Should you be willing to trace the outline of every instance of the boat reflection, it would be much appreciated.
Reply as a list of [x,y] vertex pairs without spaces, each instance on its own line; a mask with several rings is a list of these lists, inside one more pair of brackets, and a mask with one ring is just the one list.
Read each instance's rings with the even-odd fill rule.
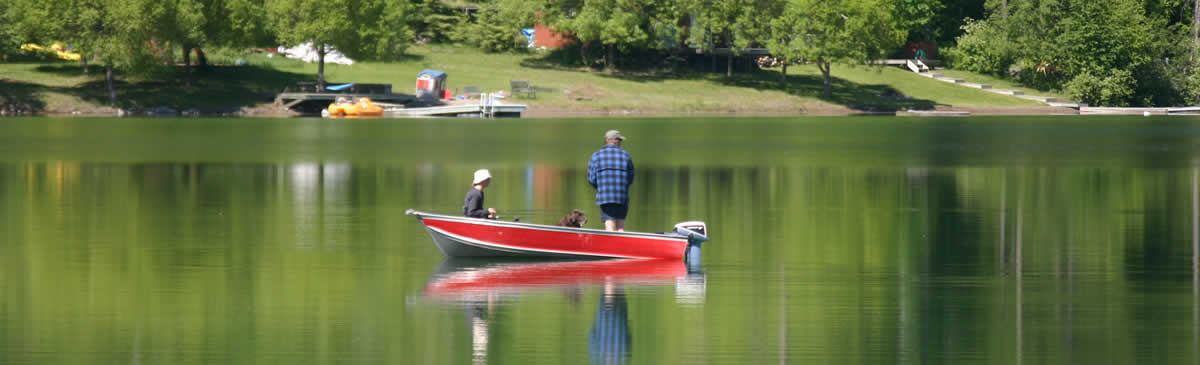
[[705,276],[698,264],[688,265],[679,260],[621,260],[553,261],[506,260],[471,258],[447,258],[435,270],[422,294],[427,298],[453,301],[463,304],[466,310],[472,337],[472,363],[477,364],[488,364],[490,331],[497,306],[522,296],[534,293],[559,291],[576,302],[584,291],[594,289],[602,291],[588,336],[589,361],[598,364],[624,364],[630,360],[632,339],[630,332],[626,290],[631,287],[665,285],[675,285],[675,301],[682,305],[703,305],[706,284]]
[[[478,299],[517,296],[541,289],[574,288],[603,285],[657,285],[668,284],[689,278],[689,267],[679,260],[601,260],[579,261],[543,261],[482,259],[460,258],[447,258],[438,266],[424,290],[423,296],[473,302]],[[693,269],[691,275],[703,275],[698,269]]]

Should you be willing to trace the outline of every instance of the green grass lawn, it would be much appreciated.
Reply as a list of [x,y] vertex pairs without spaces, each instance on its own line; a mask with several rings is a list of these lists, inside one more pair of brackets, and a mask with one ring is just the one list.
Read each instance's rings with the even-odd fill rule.
[[[534,86],[546,89],[532,99],[517,99],[533,108],[568,113],[574,111],[628,111],[636,113],[701,113],[794,114],[812,112],[894,111],[912,108],[927,109],[939,106],[995,107],[1000,106],[1039,106],[1035,102],[936,81],[894,67],[833,65],[833,96],[823,97],[820,72],[812,65],[790,67],[786,84],[780,84],[779,68],[734,74],[730,79],[716,73],[684,71],[666,76],[653,73],[610,73],[563,67],[547,61],[539,54],[489,54],[470,48],[447,45],[428,45],[411,47],[407,56],[393,62],[362,62],[351,65],[326,64],[326,80],[334,82],[391,83],[397,93],[412,93],[417,72],[427,68],[447,72],[449,89],[460,91],[467,85],[479,86],[485,91],[509,90],[509,80],[530,80]],[[171,107],[177,109],[225,109],[268,104],[275,94],[299,81],[315,79],[317,65],[260,54],[230,54],[209,59],[217,65],[191,78],[181,66],[158,73],[152,77],[121,77],[117,86],[120,108]],[[76,62],[0,63],[0,89],[11,90],[0,95],[0,103],[36,99],[49,111],[95,108],[105,105],[106,97],[102,71],[96,66],[85,76]],[[232,63],[234,56],[248,61],[248,66],[218,66]]]

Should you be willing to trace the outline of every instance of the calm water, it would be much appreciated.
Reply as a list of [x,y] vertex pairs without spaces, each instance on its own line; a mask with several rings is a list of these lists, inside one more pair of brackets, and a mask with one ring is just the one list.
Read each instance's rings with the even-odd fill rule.
[[[724,364],[797,363],[1200,364],[1200,288],[1196,261],[1200,167],[1200,118],[1026,117],[943,119],[854,118],[526,120],[0,119],[0,364],[392,363],[467,364]],[[506,217],[551,224],[575,207],[585,210],[594,229],[602,224],[585,178],[586,160],[608,128],[621,128],[638,168],[628,226],[637,231],[660,231],[683,220],[707,220],[713,241],[704,246],[703,265],[690,269],[677,262],[446,261],[407,209],[457,213],[475,168],[490,168],[495,177],[486,200]]]

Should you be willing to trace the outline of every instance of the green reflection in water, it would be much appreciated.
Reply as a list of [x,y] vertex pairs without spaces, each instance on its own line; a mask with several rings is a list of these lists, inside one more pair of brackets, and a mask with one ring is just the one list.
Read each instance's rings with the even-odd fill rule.
[[[0,363],[617,363],[665,364],[786,362],[1197,363],[1196,177],[1200,122],[1178,118],[971,118],[961,119],[853,118],[759,119],[406,120],[0,119]],[[707,220],[714,240],[705,245],[703,272],[689,274],[682,267],[594,267],[572,264],[557,272],[545,263],[446,265],[416,220],[402,214],[406,208],[454,214],[476,168],[489,168],[495,176],[487,200],[506,217],[551,224],[575,207],[585,210],[593,228],[602,224],[584,175],[587,158],[608,128],[622,129],[638,167],[628,228],[658,232],[681,220]],[[442,280],[462,277],[465,290],[432,295]],[[508,285],[484,286],[479,278],[509,278]]]

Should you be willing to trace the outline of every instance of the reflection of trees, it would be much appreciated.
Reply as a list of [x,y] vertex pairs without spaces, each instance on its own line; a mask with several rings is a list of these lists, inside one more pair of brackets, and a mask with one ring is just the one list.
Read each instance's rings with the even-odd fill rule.
[[[641,155],[630,223],[639,230],[662,230],[679,221],[699,218],[709,222],[715,241],[705,245],[705,261],[721,263],[718,279],[707,282],[704,312],[662,313],[646,319],[646,328],[681,328],[698,322],[703,330],[663,333],[657,341],[687,350],[691,345],[719,347],[734,338],[762,337],[764,350],[748,357],[802,359],[806,356],[866,362],[884,357],[941,362],[972,352],[1002,362],[1170,362],[1186,356],[1197,340],[1197,274],[1192,226],[1195,208],[1186,204],[1194,189],[1191,170],[1088,167],[930,168],[809,166],[789,160],[773,165],[661,165],[662,159]],[[402,215],[407,208],[451,213],[459,208],[465,180],[477,165],[449,165],[438,162],[405,165],[144,163],[134,164],[39,162],[0,165],[0,240],[0,305],[6,312],[0,342],[18,347],[35,339],[51,349],[77,348],[103,354],[135,348],[166,353],[227,349],[249,360],[273,353],[370,353],[397,360],[411,353],[461,354],[450,345],[470,332],[441,326],[442,317],[418,310],[402,310],[401,288],[419,287],[421,279],[396,275],[438,254],[418,225]],[[600,215],[575,161],[533,163],[531,176],[524,165],[491,167],[498,181],[489,192],[489,205],[523,208],[532,200],[533,222],[552,223],[573,206]],[[536,333],[587,333],[590,322],[548,324]],[[1179,316],[1185,302],[1191,305],[1193,322]],[[43,326],[70,317],[73,328]],[[554,309],[553,303],[535,303],[530,311]],[[388,338],[350,343],[347,338]],[[346,297],[365,298],[362,303],[345,303]]]

